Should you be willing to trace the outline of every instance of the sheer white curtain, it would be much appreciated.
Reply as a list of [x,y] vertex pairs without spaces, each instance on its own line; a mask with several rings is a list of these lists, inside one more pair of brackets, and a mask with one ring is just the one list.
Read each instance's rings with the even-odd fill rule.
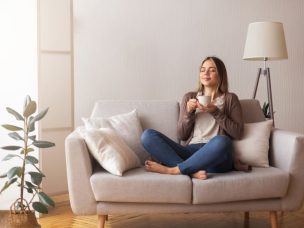
[[[21,111],[23,107],[23,102],[26,95],[30,95],[33,99],[37,100],[38,89],[37,74],[37,0],[0,0],[0,87],[0,125],[7,123],[16,123],[14,117],[7,113],[5,108],[10,107]],[[12,201],[16,199],[19,193],[16,184],[0,194],[0,210],[8,209]],[[18,159],[2,162],[2,158],[7,155],[7,151],[0,149],[0,175],[4,174],[11,167],[20,165]],[[5,129],[0,126],[0,147],[13,144],[14,140],[9,138]],[[5,182],[4,179],[0,179],[0,190]],[[37,157],[38,152],[35,152]]]

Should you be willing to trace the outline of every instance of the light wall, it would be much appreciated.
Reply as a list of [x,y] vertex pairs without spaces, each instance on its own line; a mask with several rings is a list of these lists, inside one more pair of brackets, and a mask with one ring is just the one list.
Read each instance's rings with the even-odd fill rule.
[[[285,31],[289,59],[267,64],[271,69],[274,108],[277,127],[304,133],[304,123],[302,119],[304,108],[302,104],[304,80],[304,29],[304,1],[300,0],[285,1],[281,0],[257,0],[253,1],[243,0],[165,0],[40,0],[40,27],[40,57],[39,96],[42,102],[51,107],[51,113],[41,132],[57,143],[56,148],[41,155],[42,168],[46,171],[47,179],[44,185],[48,193],[56,194],[67,190],[63,143],[66,135],[76,126],[81,125],[81,117],[89,116],[95,101],[99,99],[130,100],[148,100],[152,99],[171,100],[180,100],[185,92],[196,89],[200,62],[206,55],[216,55],[225,62],[228,72],[231,91],[236,92],[241,99],[251,98],[258,68],[263,66],[261,62],[249,62],[242,59],[248,24],[257,21],[276,21],[283,22]],[[266,82],[262,76],[257,97],[263,103],[266,99]],[[73,7],[73,20],[71,20],[72,14],[69,7]]]
[[[304,133],[304,121],[301,121],[304,113],[303,98],[304,72],[304,19],[304,1],[300,0],[287,1],[283,0],[257,0],[253,1],[235,0],[228,1],[218,0],[130,0],[126,1],[114,0],[74,0],[74,44],[75,54],[74,58],[75,104],[75,125],[81,125],[81,117],[89,115],[94,103],[97,99],[165,99],[180,100],[185,92],[196,89],[198,74],[198,68],[203,58],[208,55],[216,55],[224,61],[227,67],[231,91],[237,93],[240,98],[251,98],[258,68],[263,66],[263,62],[244,61],[242,59],[248,24],[257,21],[278,21],[284,24],[289,60],[268,62],[271,72],[274,109],[275,113],[276,127]],[[257,98],[263,103],[266,99],[266,79],[261,77]]]

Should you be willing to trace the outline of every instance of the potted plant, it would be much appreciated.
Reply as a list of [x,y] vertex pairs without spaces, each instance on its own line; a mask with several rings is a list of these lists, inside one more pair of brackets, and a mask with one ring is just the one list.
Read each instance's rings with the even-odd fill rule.
[[[34,215],[34,211],[41,213],[48,213],[48,206],[54,207],[55,203],[47,194],[42,191],[41,186],[42,180],[45,176],[38,167],[38,162],[37,158],[31,155],[35,148],[47,148],[55,146],[53,142],[39,140],[36,138],[35,131],[35,124],[47,114],[49,108],[47,108],[35,115],[37,106],[35,101],[31,100],[30,96],[26,96],[22,115],[13,109],[8,107],[6,109],[9,113],[13,115],[20,124],[15,125],[9,124],[3,124],[2,127],[9,131],[8,136],[16,141],[16,145],[3,146],[2,149],[11,151],[11,153],[4,157],[1,161],[7,161],[11,159],[15,159],[20,161],[20,165],[15,166],[10,168],[6,173],[1,175],[0,178],[8,178],[4,185],[0,190],[0,194],[14,184],[16,184],[20,189],[20,194],[10,208],[10,214],[25,216],[28,215]],[[31,195],[31,199],[27,201],[24,194],[26,190]],[[28,168],[32,167],[32,169]]]
[[269,104],[268,102],[264,102],[263,105],[262,110],[264,115],[266,119],[270,119],[271,117],[270,111]]

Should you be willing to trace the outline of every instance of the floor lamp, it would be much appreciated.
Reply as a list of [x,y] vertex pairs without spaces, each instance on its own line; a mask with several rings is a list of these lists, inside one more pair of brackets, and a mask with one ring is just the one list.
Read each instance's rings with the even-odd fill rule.
[[266,65],[267,61],[272,60],[288,59],[285,38],[284,33],[283,24],[279,22],[255,22],[249,24],[247,33],[247,37],[245,45],[243,60],[254,60],[263,61],[264,65],[263,69],[259,67],[252,98],[255,99],[260,77],[261,73],[266,77],[267,85],[268,105],[269,103],[270,118],[274,120],[274,116],[271,85],[270,70]]

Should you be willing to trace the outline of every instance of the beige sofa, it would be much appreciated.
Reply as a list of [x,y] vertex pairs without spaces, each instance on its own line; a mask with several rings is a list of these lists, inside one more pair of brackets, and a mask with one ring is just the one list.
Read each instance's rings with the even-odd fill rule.
[[[145,213],[180,213],[203,212],[244,212],[247,219],[250,211],[269,211],[271,220],[272,228],[278,227],[277,216],[277,211],[292,211],[301,208],[304,196],[304,136],[299,134],[278,129],[274,129],[271,134],[270,149],[270,168],[255,168],[249,173],[234,171],[228,173],[210,174],[210,178],[204,181],[191,178],[185,175],[168,175],[146,172],[143,167],[130,170],[121,177],[110,174],[102,169],[91,157],[84,141],[75,130],[66,139],[66,156],[69,194],[71,206],[74,213],[78,215],[98,215],[99,219],[98,227],[103,227],[108,214]],[[151,128],[159,130],[173,139],[177,140],[176,128],[179,110],[178,102],[164,101],[97,101],[91,115],[93,117],[101,116],[105,117],[130,111],[136,108],[140,118],[143,128]],[[241,100],[245,123],[264,121],[259,102],[255,100]]]

